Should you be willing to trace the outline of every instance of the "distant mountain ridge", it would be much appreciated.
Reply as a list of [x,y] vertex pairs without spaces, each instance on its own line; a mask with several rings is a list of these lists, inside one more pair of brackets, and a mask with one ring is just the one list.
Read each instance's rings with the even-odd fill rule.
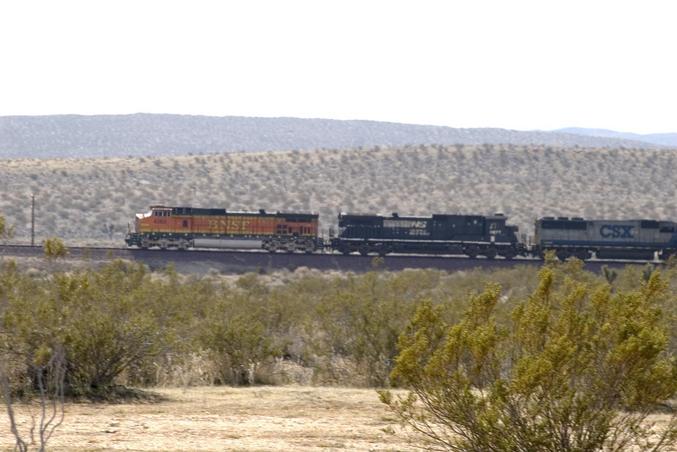
[[677,133],[640,134],[612,131],[614,130],[601,129],[581,128],[572,127],[555,130],[555,132],[574,134],[584,136],[607,138],[612,138],[635,141],[639,141],[661,146],[677,147]]
[[357,120],[304,119],[294,118],[220,117],[160,114],[134,114],[130,115],[94,115],[10,116],[0,117],[0,158],[49,158],[177,155],[253,151],[331,148],[335,149],[380,146],[397,146],[427,144],[447,145],[452,144],[497,144],[598,147],[616,147],[637,148],[657,146],[645,142],[614,137],[601,137],[560,132],[520,131],[492,128],[457,128]]

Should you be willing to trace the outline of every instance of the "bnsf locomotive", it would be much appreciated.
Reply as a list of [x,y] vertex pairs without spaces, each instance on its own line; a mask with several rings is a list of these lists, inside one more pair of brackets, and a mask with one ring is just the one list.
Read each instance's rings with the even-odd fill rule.
[[222,209],[213,209],[182,207],[151,206],[150,212],[136,215],[134,231],[127,234],[126,240],[127,246],[137,246],[141,248],[158,247],[162,249],[173,248],[181,250],[194,247],[262,248],[271,251],[312,252],[323,245],[318,237],[318,215],[305,213],[268,213],[263,210],[256,212],[239,212]]
[[487,258],[542,257],[547,251],[554,251],[561,260],[571,257],[586,260],[594,257],[604,259],[666,259],[677,254],[677,223],[669,221],[641,220],[586,220],[582,218],[544,217],[536,220],[534,242],[528,246],[518,235],[518,227],[507,223],[507,218],[500,214],[490,216],[467,215],[400,216],[395,213],[389,216],[354,214],[340,214],[338,218],[339,234],[326,243],[319,237],[318,214],[296,213],[239,212],[217,209],[153,206],[148,213],[136,215],[134,230],[125,237],[127,245],[143,248],[158,247],[162,249],[213,248],[256,248],[276,252],[302,252],[311,253],[317,250],[329,250],[345,254],[358,253],[362,255],[400,253],[479,256]]

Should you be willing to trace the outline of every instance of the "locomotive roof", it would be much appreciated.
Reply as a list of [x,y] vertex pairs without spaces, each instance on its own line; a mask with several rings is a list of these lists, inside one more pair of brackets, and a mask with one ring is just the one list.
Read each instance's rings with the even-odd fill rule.
[[550,229],[566,229],[583,230],[596,225],[619,225],[631,223],[638,224],[641,229],[659,229],[663,232],[668,232],[668,230],[673,229],[676,223],[672,221],[665,221],[641,219],[627,219],[623,220],[615,219],[604,219],[588,220],[578,217],[571,218],[563,217],[544,217],[536,220],[535,224],[537,228]]
[[420,216],[403,216],[393,212],[391,215],[380,215],[357,213],[348,213],[342,212],[338,215],[342,218],[359,218],[366,219],[370,218],[377,219],[393,219],[416,220],[421,220],[440,219],[451,218],[455,219],[462,218],[483,218],[495,220],[507,219],[506,215],[500,214],[489,215],[473,214],[434,214],[426,216],[418,215]]
[[315,213],[297,212],[282,212],[278,211],[274,212],[267,212],[263,209],[256,211],[247,211],[229,210],[221,208],[180,207],[158,206],[151,206],[150,210],[170,210],[173,215],[190,215],[213,216],[220,216],[236,214],[262,216],[293,218],[301,219],[302,218],[307,219],[318,218],[319,214]]
[[673,223],[673,221],[667,220],[641,219],[636,218],[634,219],[585,219],[581,217],[549,217],[542,217],[537,219],[536,222],[551,221],[574,222],[639,222],[647,224],[669,223]]

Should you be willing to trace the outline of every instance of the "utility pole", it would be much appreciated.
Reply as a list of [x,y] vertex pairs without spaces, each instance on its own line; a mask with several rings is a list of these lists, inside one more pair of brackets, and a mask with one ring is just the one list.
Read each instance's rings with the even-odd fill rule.
[[36,195],[32,194],[31,209],[31,246],[35,246],[35,196]]

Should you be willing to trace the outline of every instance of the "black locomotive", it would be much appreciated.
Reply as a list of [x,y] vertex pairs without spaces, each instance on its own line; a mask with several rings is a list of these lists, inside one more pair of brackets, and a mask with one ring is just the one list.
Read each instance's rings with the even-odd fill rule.
[[499,256],[509,259],[519,255],[526,255],[527,251],[523,243],[518,240],[518,226],[506,225],[506,216],[498,214],[492,216],[470,215],[450,215],[412,216],[400,217],[396,212],[392,216],[340,214],[338,218],[339,234],[331,240],[331,247],[346,255],[356,251],[363,255],[376,253],[382,256],[392,253],[443,254],[463,254],[471,257],[484,256],[490,259]]

